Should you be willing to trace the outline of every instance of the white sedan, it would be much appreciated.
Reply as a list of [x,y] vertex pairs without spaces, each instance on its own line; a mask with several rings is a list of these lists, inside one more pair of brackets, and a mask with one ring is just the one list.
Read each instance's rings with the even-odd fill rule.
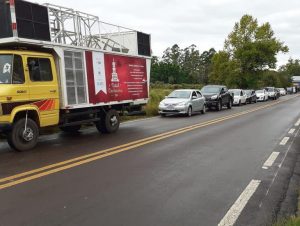
[[244,90],[240,89],[232,89],[228,91],[234,94],[234,98],[233,105],[236,105],[241,106],[243,104],[247,105],[247,95]]
[[282,96],[286,96],[287,95],[287,91],[283,88],[279,88],[280,94]]
[[256,93],[258,102],[259,101],[267,101],[269,98],[268,92],[264,89],[262,90],[257,90]]

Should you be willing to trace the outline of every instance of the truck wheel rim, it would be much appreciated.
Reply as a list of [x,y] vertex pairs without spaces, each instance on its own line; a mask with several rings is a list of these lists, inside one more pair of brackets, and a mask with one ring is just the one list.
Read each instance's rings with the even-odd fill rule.
[[110,120],[111,121],[111,125],[114,126],[116,126],[118,123],[118,118],[116,116],[112,116]]
[[34,138],[34,132],[31,128],[27,128],[27,129],[23,131],[22,138],[27,142],[29,142],[33,140]]

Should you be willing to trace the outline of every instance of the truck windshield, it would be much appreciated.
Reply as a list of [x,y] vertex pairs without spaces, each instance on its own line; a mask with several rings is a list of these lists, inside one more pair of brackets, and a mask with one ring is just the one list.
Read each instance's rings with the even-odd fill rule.
[[0,55],[0,84],[11,84],[12,73],[13,67],[13,55]]

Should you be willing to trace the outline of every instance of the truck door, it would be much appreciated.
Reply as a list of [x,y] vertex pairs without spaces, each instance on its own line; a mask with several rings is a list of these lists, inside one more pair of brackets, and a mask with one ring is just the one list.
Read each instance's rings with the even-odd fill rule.
[[29,82],[29,97],[31,102],[39,108],[40,116],[40,121],[41,127],[49,126],[53,125],[57,125],[59,120],[59,96],[58,81],[57,76],[56,69],[53,58],[49,57],[34,57],[28,56],[27,59]]

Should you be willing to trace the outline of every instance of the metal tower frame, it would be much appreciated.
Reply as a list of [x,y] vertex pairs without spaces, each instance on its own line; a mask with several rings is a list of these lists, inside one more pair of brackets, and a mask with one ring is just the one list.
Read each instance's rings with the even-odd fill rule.
[[129,37],[133,35],[136,37],[137,31],[123,27],[107,23],[100,21],[98,17],[90,14],[85,13],[68,8],[47,3],[45,5],[48,9],[50,26],[50,30],[52,42],[69,45],[76,46],[91,48],[95,48],[104,50],[109,51],[127,53],[130,51],[130,47],[126,46],[128,42]]

